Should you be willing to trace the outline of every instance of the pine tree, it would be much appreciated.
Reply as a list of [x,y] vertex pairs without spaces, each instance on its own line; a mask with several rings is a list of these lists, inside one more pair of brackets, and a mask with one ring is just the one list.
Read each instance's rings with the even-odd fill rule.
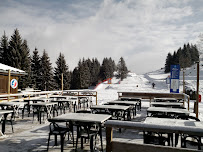
[[7,57],[8,49],[8,36],[7,38],[6,34],[4,30],[4,34],[1,38],[0,45],[0,63],[2,63],[8,65]]
[[16,30],[15,28],[14,33],[11,37],[11,38],[9,42],[9,50],[7,54],[7,62],[6,64],[13,67],[20,69],[21,68],[22,58],[20,53],[22,52],[22,39],[17,28]]
[[25,88],[29,86],[31,86],[31,64],[30,51],[26,40],[24,40],[22,44],[22,46],[20,50],[21,52],[20,51],[21,57],[21,61],[20,65],[21,65],[20,69],[26,72],[28,75],[25,76],[20,78],[19,81],[19,88]]
[[98,60],[97,59],[97,58],[93,59],[92,60],[92,67],[91,71],[92,79],[92,83],[90,84],[95,85],[98,83],[100,70],[100,64]]
[[101,66],[100,72],[100,76],[102,80],[107,80],[105,79],[110,78],[111,74],[110,75],[110,70],[108,62],[108,59],[106,58],[104,58]]
[[41,82],[40,89],[44,91],[44,90],[47,91],[53,90],[54,86],[55,86],[53,76],[52,68],[50,60],[48,55],[44,49],[43,54],[41,58]]
[[199,61],[199,52],[196,46],[197,45],[192,45],[191,43],[191,63],[194,64],[198,61]]
[[73,72],[71,76],[71,89],[80,89],[80,73],[78,67],[76,67],[73,71]]
[[70,73],[68,71],[68,65],[66,63],[64,55],[60,53],[60,54],[56,62],[56,66],[57,66],[55,69],[54,74],[54,78],[56,83],[57,89],[61,89],[62,88],[61,84],[62,86],[61,82],[62,74],[63,72],[63,77],[64,89],[69,89],[70,87],[70,81],[71,81],[70,77]]
[[31,62],[31,67],[32,75],[31,73],[32,81],[33,86],[31,86],[35,89],[40,89],[41,79],[41,72],[40,68],[41,70],[40,60],[40,56],[39,56],[37,48],[35,48],[35,51],[34,49],[33,54]]
[[185,43],[181,52],[179,60],[180,66],[181,68],[185,68],[191,66],[191,59],[190,50],[189,52],[190,48],[189,43],[187,46]]
[[90,86],[91,76],[90,69],[89,69],[87,61],[85,61],[84,57],[82,63],[80,62],[79,66],[80,78],[80,87],[81,89],[85,89],[89,87]]
[[117,66],[118,74],[118,78],[120,78],[122,80],[127,77],[128,69],[127,68],[124,60],[122,56],[119,61]]
[[172,62],[171,62],[173,57],[172,57],[171,53],[168,53],[166,60],[165,67],[165,73],[171,72],[170,71],[170,66]]

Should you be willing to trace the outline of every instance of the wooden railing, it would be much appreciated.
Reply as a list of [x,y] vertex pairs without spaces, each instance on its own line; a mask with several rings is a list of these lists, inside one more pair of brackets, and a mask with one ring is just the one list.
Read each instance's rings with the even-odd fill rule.
[[61,91],[42,91],[40,92],[26,92],[22,93],[10,94],[4,94],[0,95],[0,101],[5,100],[11,101],[14,100],[23,100],[24,98],[28,98],[29,100],[32,96],[41,95],[46,95],[48,99],[48,96],[53,94],[56,93],[61,93]]
[[87,90],[64,90],[63,93],[63,95],[74,96],[81,97],[85,96],[90,97],[95,97],[96,99],[96,106],[97,104],[97,91]]
[[[144,144],[117,142],[113,140],[113,128],[117,128],[132,129],[142,131],[148,131],[164,133],[168,133],[185,134],[201,137],[203,137],[203,128],[199,128],[190,126],[183,126],[185,127],[176,126],[162,125],[147,124],[142,122],[119,121],[118,121],[109,120],[105,123],[106,131],[106,152],[110,152],[112,151],[119,152],[126,151],[133,152],[131,151],[142,152],[156,152],[159,150],[158,149],[163,152],[171,152],[175,151],[180,152],[187,151],[191,151],[190,149],[177,148],[166,146],[159,146]],[[199,151],[193,149],[191,150],[194,151]]]
[[187,100],[188,104],[188,111],[189,109],[189,104],[190,98],[187,94],[181,93],[162,93],[146,92],[117,92],[118,94],[118,99],[120,99],[122,97],[135,97],[145,99],[150,99],[150,103],[152,99],[157,98],[171,98],[182,99],[185,103]]

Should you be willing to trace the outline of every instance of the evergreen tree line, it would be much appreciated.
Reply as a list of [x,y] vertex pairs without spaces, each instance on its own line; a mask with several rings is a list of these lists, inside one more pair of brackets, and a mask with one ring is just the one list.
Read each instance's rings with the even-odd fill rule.
[[22,39],[18,29],[15,29],[13,34],[9,40],[5,33],[1,38],[0,43],[0,63],[1,63],[26,71],[27,75],[19,78],[19,88],[33,87],[34,89],[45,90],[53,90],[55,89],[60,90],[62,87],[61,79],[62,81],[62,73],[63,75],[63,89],[85,89],[90,86],[95,85],[100,81],[102,81],[108,78],[112,78],[114,76],[114,72],[117,71],[117,77],[123,80],[127,76],[128,70],[124,60],[121,56],[117,66],[112,58],[104,58],[101,65],[97,59],[98,58],[89,59],[85,59],[79,60],[78,65],[73,71],[70,71],[65,59],[65,57],[61,52],[57,59],[55,68],[53,68],[49,58],[48,53],[44,50],[41,57],[36,47],[31,56],[30,51],[26,40]]
[[175,65],[179,64],[181,68],[184,68],[189,67],[194,64],[195,64],[195,62],[199,61],[199,53],[197,48],[196,45],[191,44],[191,46],[188,42],[187,46],[185,43],[182,49],[181,46],[176,52],[175,50],[173,54],[169,53],[168,53],[165,64],[165,73],[171,72],[170,71],[170,65]]

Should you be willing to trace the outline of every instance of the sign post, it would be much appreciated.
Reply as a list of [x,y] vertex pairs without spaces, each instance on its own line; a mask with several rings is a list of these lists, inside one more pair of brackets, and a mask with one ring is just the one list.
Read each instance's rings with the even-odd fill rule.
[[170,70],[171,74],[170,79],[170,93],[179,93],[179,81],[180,69],[180,65],[171,65]]

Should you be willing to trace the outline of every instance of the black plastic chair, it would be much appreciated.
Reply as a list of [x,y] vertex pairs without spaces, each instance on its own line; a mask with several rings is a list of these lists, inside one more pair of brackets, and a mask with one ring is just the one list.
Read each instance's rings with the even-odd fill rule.
[[39,120],[41,123],[41,116],[43,116],[43,121],[44,119],[45,112],[46,112],[44,107],[32,106],[33,112],[33,122],[34,120],[34,116],[37,115],[38,122]]
[[77,133],[76,146],[76,150],[77,152],[78,139],[81,138],[81,149],[83,149],[83,139],[85,139],[86,141],[86,139],[90,140],[90,150],[93,151],[94,151],[94,138],[95,140],[95,146],[96,144],[96,138],[98,133],[99,135],[99,127],[95,126],[95,124],[93,123],[88,123],[76,122],[76,124],[75,124],[77,127]]
[[[14,132],[13,126],[14,116],[14,112],[13,112],[9,114],[8,113],[6,120],[7,123],[8,121],[11,125],[12,131],[13,134]],[[4,115],[0,116],[0,118],[1,116],[0,121],[5,121],[5,118],[2,116]]]
[[[55,136],[55,146],[57,146],[57,137],[59,134],[61,141],[61,152],[63,152],[64,143],[64,139],[65,139],[67,133],[72,132],[73,144],[74,147],[74,141],[73,130],[73,126],[70,124],[66,123],[66,124],[65,128],[64,126],[60,126],[56,123],[55,122],[51,122],[49,126],[50,130],[48,139],[47,152],[49,148],[50,136],[53,135]],[[69,136],[68,134],[68,138],[69,140]]]

